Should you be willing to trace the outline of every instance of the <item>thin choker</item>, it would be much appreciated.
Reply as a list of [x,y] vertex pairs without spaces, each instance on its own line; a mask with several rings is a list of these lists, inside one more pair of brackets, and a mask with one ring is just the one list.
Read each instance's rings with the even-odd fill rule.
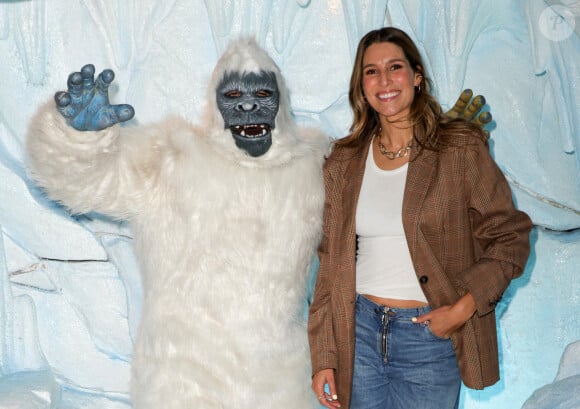
[[376,136],[378,146],[380,153],[384,155],[387,159],[392,160],[399,158],[403,158],[409,155],[411,150],[412,141],[413,139],[410,140],[406,147],[404,147],[395,152],[388,151],[385,146],[381,143],[380,138],[380,133],[378,133],[374,136]]

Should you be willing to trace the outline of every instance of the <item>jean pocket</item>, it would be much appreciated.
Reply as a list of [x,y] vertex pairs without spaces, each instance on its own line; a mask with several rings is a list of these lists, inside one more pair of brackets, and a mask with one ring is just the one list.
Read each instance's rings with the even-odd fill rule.
[[428,322],[426,322],[422,324],[424,327],[426,332],[432,337],[436,340],[447,341],[451,338],[447,338],[436,335],[432,330]]

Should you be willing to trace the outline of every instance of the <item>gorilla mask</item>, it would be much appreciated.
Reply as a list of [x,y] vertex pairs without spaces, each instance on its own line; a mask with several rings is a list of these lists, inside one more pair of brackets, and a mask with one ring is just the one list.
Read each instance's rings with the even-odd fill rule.
[[279,106],[280,94],[275,73],[270,71],[261,71],[259,72],[226,72],[219,83],[216,90],[216,102],[224,121],[225,128],[230,130],[237,147],[243,150],[253,157],[258,157],[265,154],[272,145],[272,131],[275,127],[275,121]]

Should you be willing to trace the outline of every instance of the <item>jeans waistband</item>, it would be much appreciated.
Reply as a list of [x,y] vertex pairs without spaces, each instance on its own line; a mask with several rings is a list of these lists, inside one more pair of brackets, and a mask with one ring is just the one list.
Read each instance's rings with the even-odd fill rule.
[[410,318],[418,316],[426,313],[432,310],[429,306],[415,308],[398,308],[380,305],[372,301],[360,294],[357,294],[356,303],[362,308],[370,312],[377,313],[382,312],[387,308],[390,316],[395,317],[406,318]]

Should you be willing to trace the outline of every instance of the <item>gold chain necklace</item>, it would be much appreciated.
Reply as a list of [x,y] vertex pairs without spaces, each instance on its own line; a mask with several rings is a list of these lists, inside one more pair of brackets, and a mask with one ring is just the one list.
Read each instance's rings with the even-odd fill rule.
[[381,143],[379,135],[377,133],[376,137],[380,153],[387,157],[387,159],[392,160],[402,157],[405,157],[409,155],[411,150],[412,138],[406,146],[400,149],[396,152],[392,152],[387,150],[385,146]]

